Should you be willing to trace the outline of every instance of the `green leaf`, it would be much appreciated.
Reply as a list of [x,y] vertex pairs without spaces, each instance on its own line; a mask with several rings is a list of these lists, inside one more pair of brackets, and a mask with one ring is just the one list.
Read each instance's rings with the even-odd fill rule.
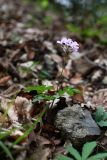
[[103,120],[107,120],[107,112],[105,111],[103,116]]
[[67,151],[77,160],[81,160],[81,156],[77,150],[72,146],[71,145],[67,147]]
[[[107,153],[99,153],[90,157],[89,156],[97,145],[97,144],[94,140],[93,142],[89,142],[85,144],[84,145],[82,151],[82,158],[79,152],[73,147],[71,145],[66,148],[68,149],[66,149],[68,153],[72,154],[70,155],[72,156],[76,159],[74,160],[101,160],[107,157]],[[56,157],[56,160],[73,160],[71,158],[69,159],[66,158],[70,158],[62,155],[58,155],[60,156]]]
[[103,119],[104,113],[104,108],[103,107],[99,107],[93,115],[94,115],[96,121],[99,122]]
[[61,89],[58,91],[58,94],[61,96],[63,96],[63,95],[65,92],[65,90]]
[[107,125],[107,121],[103,121],[103,120],[99,122],[97,122],[100,127],[106,127]]
[[100,160],[107,157],[107,153],[99,153],[95,155],[88,158],[87,160]]
[[57,95],[51,95],[53,96],[41,94],[40,95],[36,95],[33,100],[33,103],[40,101],[44,101],[42,100],[48,101],[53,100],[59,98],[59,96]]
[[63,155],[59,155],[56,159],[57,160],[74,160],[68,157]]
[[85,143],[82,150],[82,160],[86,160],[88,157],[92,152],[97,145],[97,143],[95,142],[88,142],[90,143]]
[[43,85],[39,85],[37,86],[30,86],[25,88],[25,91],[29,92],[34,90],[38,91],[36,92],[40,94],[41,93],[43,93],[49,90],[53,89],[53,86],[47,86]]
[[44,100],[44,97],[42,95],[38,95],[34,97],[33,102],[34,103],[39,102]]
[[0,146],[4,151],[8,157],[12,160],[14,160],[13,156],[12,155],[10,149],[9,151],[9,147],[8,149],[7,147],[1,140],[0,142]]
[[107,127],[107,111],[106,113],[103,107],[99,107],[95,113],[94,112],[94,117],[96,121],[100,127]]
[[68,86],[69,87],[65,87],[64,90],[69,96],[72,96],[76,93],[80,93],[80,91],[79,90]]
[[73,96],[74,95],[74,91],[71,89],[67,89],[66,91],[69,96]]

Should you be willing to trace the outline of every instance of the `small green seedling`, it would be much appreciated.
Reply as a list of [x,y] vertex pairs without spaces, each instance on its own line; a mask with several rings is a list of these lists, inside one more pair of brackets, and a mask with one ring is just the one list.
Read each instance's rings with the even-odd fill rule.
[[97,123],[100,127],[107,127],[107,113],[104,109],[103,107],[98,107],[96,111],[93,115],[94,115],[94,118]]
[[107,153],[100,153],[90,156],[94,150],[97,145],[97,144],[94,140],[93,142],[89,142],[85,143],[82,149],[82,153],[80,156],[80,153],[71,145],[67,147],[67,151],[73,158],[68,157],[63,155],[59,155],[56,159],[57,160],[101,160],[107,157]]
[[29,92],[34,91],[38,92],[37,93],[37,95],[35,95],[33,100],[34,104],[36,102],[44,101],[42,100],[49,101],[54,100],[59,98],[65,94],[65,93],[69,95],[70,96],[74,96],[72,95],[77,94],[81,92],[79,90],[69,86],[67,87],[62,88],[64,89],[59,89],[58,91],[54,92],[54,94],[52,95],[48,92],[52,90],[53,90],[53,86],[37,85],[39,86],[30,86],[25,88],[25,91]]

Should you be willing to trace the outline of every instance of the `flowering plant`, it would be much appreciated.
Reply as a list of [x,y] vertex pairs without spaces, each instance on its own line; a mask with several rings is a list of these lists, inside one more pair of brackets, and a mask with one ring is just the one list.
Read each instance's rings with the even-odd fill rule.
[[64,37],[59,41],[58,39],[57,43],[60,44],[64,52],[65,53],[69,53],[69,52],[73,53],[77,53],[79,48],[79,44],[75,41],[73,41],[73,40],[69,38]]

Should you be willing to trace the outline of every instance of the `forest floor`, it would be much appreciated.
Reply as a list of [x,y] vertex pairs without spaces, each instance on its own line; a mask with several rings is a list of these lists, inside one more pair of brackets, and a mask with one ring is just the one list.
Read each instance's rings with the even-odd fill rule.
[[[63,137],[60,129],[55,126],[55,120],[57,112],[62,109],[66,108],[69,103],[70,106],[79,105],[84,110],[88,110],[91,114],[99,107],[103,107],[107,112],[107,46],[100,44],[96,37],[92,38],[85,38],[75,33],[69,32],[66,28],[65,22],[63,16],[56,12],[50,11],[43,11],[36,6],[24,2],[12,0],[1,0],[0,3],[0,105],[0,124],[1,128],[0,135],[0,146],[2,147],[1,143],[9,148],[15,160],[41,160],[54,159],[56,154],[58,153],[66,155],[65,146],[70,143],[68,138],[65,136]],[[45,85],[54,86],[54,89],[48,91],[50,95],[55,94],[58,87],[56,86],[63,87],[70,86],[80,90],[81,94],[78,93],[69,97],[64,96],[60,97],[53,108],[49,108],[46,112],[44,110],[45,106],[52,104],[51,100],[49,101],[40,97],[34,101],[36,95],[38,94],[36,90],[30,88],[30,92],[24,90],[29,86],[41,86]],[[64,55],[62,51],[56,42],[63,37],[71,38],[79,43],[79,48],[80,56],[77,58],[72,60],[72,65],[69,58],[66,63],[62,75],[62,79],[59,78],[61,70],[63,65]],[[101,134],[91,139],[97,141],[99,144],[97,151],[107,151],[107,138],[106,127],[101,127],[100,125]],[[7,160],[12,157],[8,157],[4,151],[0,149],[0,160]],[[76,149],[81,151],[81,147]],[[25,133],[25,137],[21,136]],[[85,138],[84,144],[87,140]]]

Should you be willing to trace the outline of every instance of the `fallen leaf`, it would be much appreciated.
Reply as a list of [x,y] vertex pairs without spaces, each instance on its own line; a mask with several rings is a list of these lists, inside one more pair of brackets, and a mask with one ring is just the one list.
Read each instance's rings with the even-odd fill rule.
[[75,102],[78,103],[76,102],[83,103],[84,103],[84,95],[83,97],[84,87],[82,86],[76,86],[75,88],[79,90],[80,92],[81,93],[77,93],[72,96],[73,102]]
[[13,122],[14,121],[18,121],[18,117],[14,106],[14,101],[9,99],[3,98],[1,98],[1,109],[5,112],[3,113],[7,113],[9,117],[9,119]]
[[7,76],[0,78],[0,86],[5,86],[11,78],[11,76]]
[[94,96],[92,98],[92,103],[94,108],[97,108],[103,106],[101,107],[105,107],[104,108],[107,112],[107,88],[103,89],[101,89],[94,93]]
[[26,120],[30,120],[31,119],[30,112],[32,108],[32,101],[27,99],[27,98],[17,96],[15,100],[15,109],[17,113],[19,121],[25,122]]
[[80,83],[83,82],[83,79],[81,74],[80,73],[76,73],[75,76],[73,76],[70,80],[71,83],[75,85]]

